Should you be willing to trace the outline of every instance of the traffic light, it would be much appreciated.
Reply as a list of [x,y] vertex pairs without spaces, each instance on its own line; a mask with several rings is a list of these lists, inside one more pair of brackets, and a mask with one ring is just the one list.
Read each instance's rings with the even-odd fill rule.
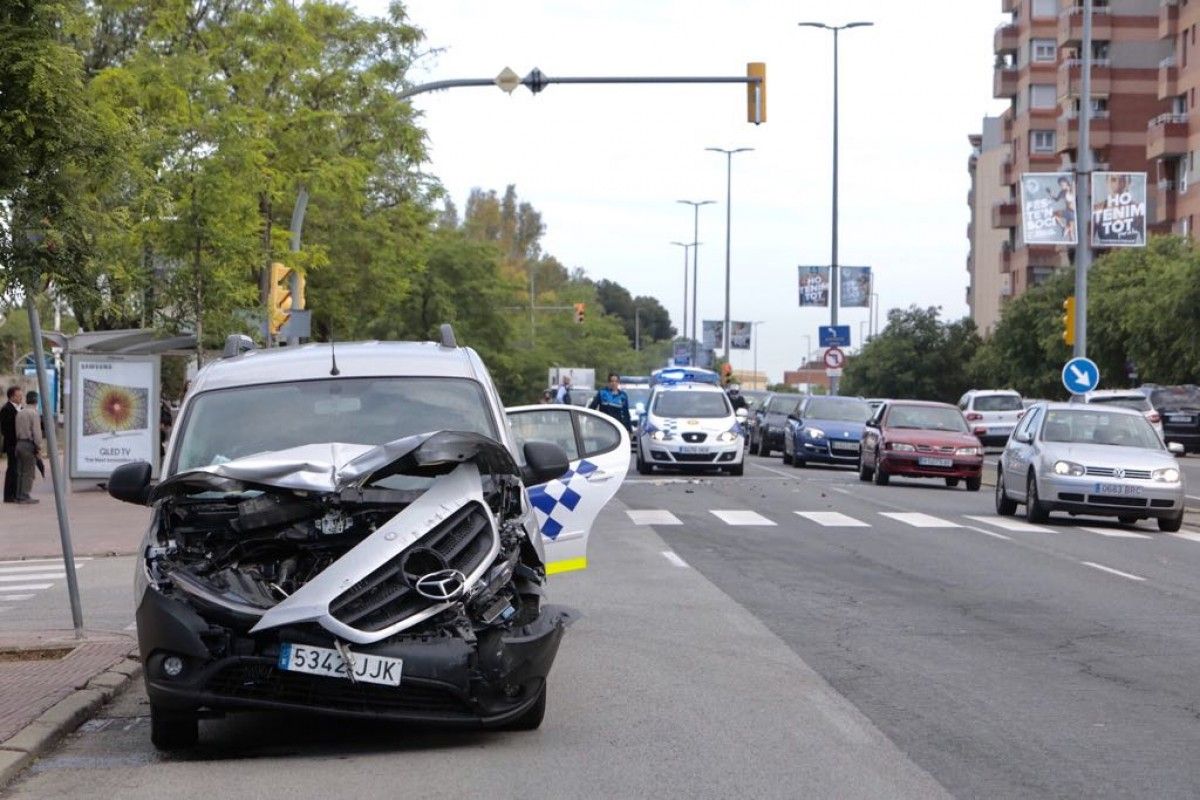
[[267,301],[270,331],[272,335],[278,335],[294,310],[305,309],[305,280],[302,274],[285,266],[281,263],[276,262],[271,264],[270,271]]
[[747,121],[757,125],[766,121],[766,86],[765,63],[761,62],[752,62],[747,64],[747,77],[760,79],[747,83]]
[[1062,338],[1064,343],[1068,345],[1074,345],[1075,337],[1076,301],[1074,296],[1069,296],[1063,302],[1062,307],[1064,312],[1061,318],[1063,325]]
[[582,324],[585,319],[585,303],[575,303],[574,305],[575,319],[576,323]]

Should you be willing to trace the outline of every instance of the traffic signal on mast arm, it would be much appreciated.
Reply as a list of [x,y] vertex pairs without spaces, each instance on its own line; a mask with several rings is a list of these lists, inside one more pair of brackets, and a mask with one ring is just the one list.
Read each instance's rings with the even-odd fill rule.
[[585,319],[585,303],[575,303],[574,306],[575,319],[576,323],[582,324]]
[[752,62],[747,64],[747,77],[759,79],[747,82],[747,121],[757,125],[766,121],[766,78],[764,62]]
[[278,335],[290,317],[292,311],[305,309],[305,280],[303,275],[281,263],[276,262],[271,264],[270,270],[267,302],[269,319],[268,323],[272,335]]
[[1063,302],[1062,307],[1064,312],[1061,318],[1063,325],[1062,337],[1065,344],[1074,346],[1075,338],[1076,300],[1074,296],[1069,296]]

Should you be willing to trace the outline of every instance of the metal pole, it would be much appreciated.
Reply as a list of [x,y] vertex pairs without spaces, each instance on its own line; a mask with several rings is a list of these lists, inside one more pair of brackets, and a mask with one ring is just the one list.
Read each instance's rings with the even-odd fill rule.
[[[710,200],[700,201],[678,200],[679,203],[691,205],[694,211],[694,231],[692,247],[696,248],[693,253],[691,330],[690,334],[691,344],[691,366],[697,366],[698,356],[698,342],[697,338],[698,312],[698,249],[699,245],[698,234],[698,212],[700,206],[715,203]],[[685,329],[685,337],[689,334]]]
[[37,376],[51,472],[59,530],[75,638],[84,639],[83,617],[76,572],[65,493],[57,440],[56,423],[50,404],[50,396],[45,367],[45,360],[40,320],[33,292],[26,287],[26,301],[37,368]]
[[682,324],[681,333],[686,339],[688,332],[688,294],[689,290],[688,261],[688,249],[685,247],[683,251],[684,256],[683,263],[683,319]]
[[[292,216],[290,228],[290,251],[294,253],[300,252],[302,230],[309,196],[306,185],[301,184],[298,193]],[[300,278],[292,264],[293,271],[289,281],[289,288],[291,296],[291,310],[295,312],[301,310],[300,301]],[[289,335],[287,341],[288,346],[298,346],[300,342],[300,336]]]
[[1075,252],[1075,291],[1076,301],[1074,357],[1087,357],[1087,277],[1092,258],[1090,235],[1092,211],[1091,206],[1091,176],[1093,165],[1090,145],[1092,41],[1092,28],[1093,12],[1092,1],[1084,2],[1081,63],[1080,110],[1078,125],[1078,145],[1076,159],[1076,225],[1078,241]]
[[[838,28],[833,28],[833,119],[832,172],[832,205],[831,268],[830,272],[831,286],[830,294],[831,308],[831,325],[836,327],[838,323],[839,285],[838,268],[838,171],[839,167],[838,92]],[[829,378],[830,394],[836,396],[838,392],[838,377]]]
[[730,360],[730,302],[731,280],[731,180],[732,152],[727,152],[727,191],[726,208],[727,212],[726,229],[725,278],[725,293],[723,334],[724,344],[724,358],[727,364]]
[[[635,307],[635,351],[640,351],[640,307]],[[686,258],[686,250],[685,252],[685,260]]]

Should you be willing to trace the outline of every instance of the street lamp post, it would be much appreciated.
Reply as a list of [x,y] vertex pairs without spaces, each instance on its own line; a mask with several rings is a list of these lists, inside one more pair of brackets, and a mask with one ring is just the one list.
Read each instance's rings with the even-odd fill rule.
[[806,349],[802,366],[803,369],[807,369],[810,356],[812,351],[811,344],[811,335],[802,335],[806,342]]
[[727,158],[726,239],[725,297],[723,337],[724,341],[724,357],[727,363],[730,358],[729,348],[730,342],[730,304],[731,282],[730,257],[731,231],[731,175],[732,155],[739,153],[751,151],[755,148],[740,148],[728,149],[709,147],[705,150],[726,154]]
[[757,355],[758,341],[757,326],[765,323],[765,321],[751,321],[753,344],[753,361],[754,387],[756,390],[762,388],[759,384],[759,374],[757,368]]
[[[683,291],[683,315],[682,334],[686,338],[688,334],[688,248],[692,248],[697,246],[698,242],[687,243],[675,241],[671,241],[672,245],[683,247],[684,258],[683,263],[683,274],[684,278]],[[695,366],[695,358],[693,352],[692,362],[691,366]],[[693,317],[695,313],[695,309],[693,307]]]
[[[872,26],[873,22],[850,22],[840,26],[832,26],[819,22],[798,22],[799,27],[811,27],[832,31],[833,35],[833,136],[832,159],[832,234],[830,279],[831,283],[830,299],[831,303],[831,326],[837,326],[838,320],[839,287],[838,268],[838,187],[839,183],[838,86],[838,35],[840,31],[857,27]],[[830,381],[830,393],[836,396],[838,389],[838,379],[834,376]]]
[[869,327],[870,335],[873,338],[879,334],[879,293],[872,292],[870,295],[870,304],[868,310],[868,314],[871,319],[871,324]]
[[[693,252],[692,295],[691,360],[691,366],[697,366],[698,357],[697,348],[697,328],[698,308],[697,304],[698,292],[698,211],[701,206],[715,203],[715,201],[707,200],[702,201],[678,200],[677,202],[693,206],[694,212],[694,232],[692,245],[696,248]],[[686,327],[686,262],[685,264],[685,325],[684,336],[688,335]]]

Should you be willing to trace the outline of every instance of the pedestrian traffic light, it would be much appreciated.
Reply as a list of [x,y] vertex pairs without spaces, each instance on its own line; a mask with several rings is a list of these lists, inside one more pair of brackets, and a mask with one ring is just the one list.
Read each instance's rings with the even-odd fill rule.
[[765,63],[761,62],[752,62],[747,64],[747,77],[759,79],[747,82],[747,111],[748,121],[757,125],[766,121],[766,86]]
[[585,319],[585,303],[574,303],[575,321],[581,325]]
[[1076,301],[1074,296],[1069,296],[1063,301],[1062,306],[1064,312],[1061,318],[1063,325],[1062,338],[1064,343],[1068,345],[1074,345],[1075,338]]
[[305,280],[302,274],[285,266],[281,263],[276,262],[271,264],[269,279],[267,304],[269,320],[269,328],[272,335],[278,335],[290,317],[293,310],[305,309]]

